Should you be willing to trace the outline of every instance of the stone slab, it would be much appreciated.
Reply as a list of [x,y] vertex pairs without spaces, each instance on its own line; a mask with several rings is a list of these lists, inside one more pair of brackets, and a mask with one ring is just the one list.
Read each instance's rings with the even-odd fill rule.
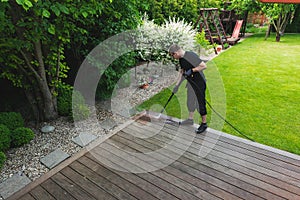
[[76,137],[72,139],[73,142],[82,147],[86,146],[87,145],[91,142],[97,138],[98,137],[92,134],[86,133],[80,133],[79,136]]
[[105,121],[100,122],[101,127],[106,130],[110,130],[116,126],[117,126],[117,123],[112,119],[108,118],[108,119],[103,120]]
[[45,165],[47,168],[51,169],[53,168],[66,159],[70,157],[71,156],[60,149],[56,149],[56,150],[52,152],[46,156],[40,159],[41,163]]
[[7,179],[3,182],[0,185],[0,195],[5,199],[7,198],[27,185],[32,181],[25,175],[20,176],[19,174],[16,174],[11,177]]
[[55,130],[55,127],[53,126],[47,125],[43,127],[42,126],[41,130],[43,133],[47,133],[51,132]]

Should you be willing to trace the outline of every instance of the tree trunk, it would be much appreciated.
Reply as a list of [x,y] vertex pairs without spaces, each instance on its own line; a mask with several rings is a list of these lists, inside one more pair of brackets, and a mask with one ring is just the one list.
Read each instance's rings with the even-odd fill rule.
[[56,105],[56,98],[52,98],[52,94],[51,94],[47,84],[41,87],[41,91],[43,98],[44,106],[43,111],[43,115],[45,120],[51,120],[57,118],[58,115]]
[[37,102],[36,101],[34,93],[31,89],[25,89],[24,92],[29,103],[32,110],[33,116],[35,120],[36,124],[36,125],[40,123],[41,118],[40,117],[39,107]]
[[274,21],[273,22],[274,27],[276,31],[276,42],[279,42],[280,40],[280,35],[281,37],[280,33],[280,29],[281,19],[281,15],[278,20]]
[[268,26],[268,28],[266,32],[265,39],[266,41],[267,39],[270,35],[271,29],[271,25],[272,27],[271,22]]
[[42,95],[44,107],[43,110],[43,116],[45,120],[51,120],[57,117],[58,115],[56,107],[56,98],[52,98],[53,96],[50,89],[48,85],[48,82],[46,76],[45,65],[43,59],[42,49],[42,45],[40,40],[37,40],[34,44],[36,56],[39,64],[38,71],[39,77],[37,77],[39,83],[40,91]]
[[281,36],[279,31],[276,31],[276,42],[280,42],[280,38]]

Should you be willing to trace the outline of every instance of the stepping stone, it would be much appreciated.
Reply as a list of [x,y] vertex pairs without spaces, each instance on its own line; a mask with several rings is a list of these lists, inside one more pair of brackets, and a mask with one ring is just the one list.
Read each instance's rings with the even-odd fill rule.
[[40,159],[41,163],[45,165],[47,168],[51,169],[53,168],[66,159],[70,157],[71,156],[60,149],[56,149],[56,150],[52,152],[46,156]]
[[44,133],[48,133],[54,131],[55,128],[56,127],[47,125],[43,127],[42,126],[41,131]]
[[117,123],[113,120],[109,118],[105,120],[100,123],[101,127],[106,130],[109,130],[115,127],[116,125],[117,127]]
[[82,147],[86,146],[87,145],[91,142],[97,138],[98,137],[92,134],[86,133],[80,133],[79,136],[76,137],[72,139],[73,142]]
[[7,179],[3,182],[0,185],[0,195],[5,199],[7,198],[27,185],[32,181],[28,178],[28,177],[24,175],[20,176],[19,174],[16,174],[11,177]]

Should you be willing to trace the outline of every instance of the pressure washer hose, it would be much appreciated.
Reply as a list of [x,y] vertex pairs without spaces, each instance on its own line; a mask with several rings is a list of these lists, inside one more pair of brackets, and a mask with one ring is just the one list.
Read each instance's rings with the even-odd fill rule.
[[[249,140],[255,142],[255,140],[246,135],[242,132],[229,122],[219,113],[215,110],[209,102],[205,99],[205,100],[207,104],[213,112],[223,120],[231,127],[237,132],[241,135],[248,139]],[[189,77],[188,76],[184,76],[188,81],[190,83],[197,87],[199,89],[200,89],[198,85],[196,84],[194,80],[193,80]]]

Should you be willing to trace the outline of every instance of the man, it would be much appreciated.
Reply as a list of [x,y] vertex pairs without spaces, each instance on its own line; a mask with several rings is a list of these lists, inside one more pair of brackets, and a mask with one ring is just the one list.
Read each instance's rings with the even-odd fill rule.
[[196,133],[203,133],[207,128],[207,121],[206,119],[207,115],[205,95],[206,87],[206,80],[204,75],[203,70],[207,68],[206,64],[201,60],[197,54],[191,51],[184,51],[179,45],[173,44],[169,49],[169,53],[174,58],[179,60],[180,68],[178,78],[175,86],[173,90],[173,94],[177,92],[180,85],[185,77],[188,81],[187,86],[187,106],[189,111],[189,115],[188,119],[181,122],[182,125],[193,125],[194,111],[197,109],[201,116],[202,120],[201,124],[196,131]]

